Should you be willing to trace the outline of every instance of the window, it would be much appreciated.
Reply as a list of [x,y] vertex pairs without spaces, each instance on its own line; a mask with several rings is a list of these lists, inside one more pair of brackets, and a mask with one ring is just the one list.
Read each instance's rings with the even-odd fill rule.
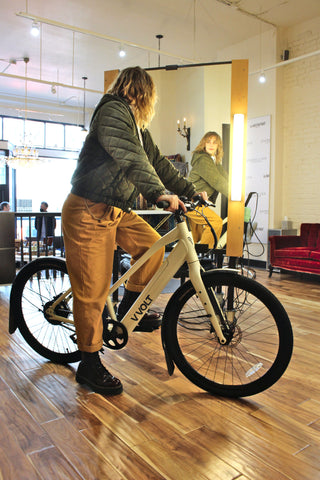
[[[71,188],[70,181],[76,166],[78,153],[82,146],[84,137],[80,126],[61,123],[40,121],[36,120],[27,120],[25,125],[25,119],[12,117],[0,116],[0,135],[2,123],[3,129],[3,139],[8,141],[15,146],[21,146],[25,139],[26,143],[30,142],[34,147],[52,149],[41,153],[47,160],[43,162],[40,161],[36,168],[14,170],[9,168],[10,183],[12,191],[10,197],[16,196],[18,208],[38,211],[41,201],[48,201],[51,211],[60,211],[64,201]],[[5,183],[6,167],[0,166],[0,182]],[[54,149],[60,151],[55,153]],[[26,132],[23,131],[26,125]]]
[[21,145],[23,141],[24,135],[24,120],[22,119],[13,118],[9,117],[4,117],[3,120],[3,137],[4,139],[9,141],[14,145]]
[[36,168],[16,169],[16,186],[18,204],[22,206],[26,204],[26,200],[32,200],[30,211],[38,211],[42,201],[48,202],[49,206],[49,211],[61,211],[62,206],[65,199],[70,191],[71,187],[70,181],[76,166],[77,161],[73,160],[61,159],[55,158],[39,164]]
[[[5,185],[6,183],[6,167],[7,166],[3,165],[1,166],[0,167],[0,185]],[[0,151],[0,161],[1,159],[1,155],[2,155]]]
[[36,147],[44,147],[44,123],[39,121],[26,120],[26,143]]
[[65,125],[65,134],[66,138],[65,143],[65,149],[77,151],[81,149],[84,140],[83,133],[81,129],[81,127],[73,125]]
[[64,149],[65,133],[64,125],[63,124],[53,123],[46,123],[46,135],[45,146],[46,148],[57,149]]

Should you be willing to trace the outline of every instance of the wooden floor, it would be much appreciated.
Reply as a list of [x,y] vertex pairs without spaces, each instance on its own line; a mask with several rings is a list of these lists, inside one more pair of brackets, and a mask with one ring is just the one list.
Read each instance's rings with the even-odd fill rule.
[[[10,287],[0,287],[0,324],[2,332],[0,341],[0,479],[7,480],[59,479],[197,480],[285,480],[320,480],[320,305],[319,301],[320,279],[275,273],[269,280],[265,271],[257,271],[257,279],[274,291],[286,308],[293,324],[295,343],[293,358],[285,374],[276,385],[265,392],[246,399],[232,400],[214,397],[196,388],[177,371],[170,378],[166,371],[159,332],[133,334],[125,349],[118,351],[106,351],[102,358],[113,374],[121,378],[124,385],[124,394],[109,398],[94,393],[78,385],[75,380],[76,363],[65,367],[48,362],[31,350],[18,333],[10,336],[8,332],[8,301]],[[165,301],[166,293],[158,302],[158,308]]]

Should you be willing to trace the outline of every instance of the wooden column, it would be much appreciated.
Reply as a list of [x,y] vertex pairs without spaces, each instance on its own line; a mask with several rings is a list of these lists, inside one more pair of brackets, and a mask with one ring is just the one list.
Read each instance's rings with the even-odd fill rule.
[[107,71],[104,72],[104,93],[106,93],[108,89],[113,82],[115,80],[119,73],[119,72],[118,68],[117,70],[113,70]]
[[[230,160],[231,160],[229,172],[230,177],[229,186],[228,212],[227,239],[226,255],[230,257],[242,257],[243,253],[244,216],[245,192],[245,176],[246,152],[247,130],[247,113],[248,91],[248,60],[234,60],[232,63],[231,88],[231,113],[230,146]],[[231,201],[232,157],[233,127],[233,116],[236,114],[244,114],[244,135],[243,158],[242,183],[242,190],[241,201]]]

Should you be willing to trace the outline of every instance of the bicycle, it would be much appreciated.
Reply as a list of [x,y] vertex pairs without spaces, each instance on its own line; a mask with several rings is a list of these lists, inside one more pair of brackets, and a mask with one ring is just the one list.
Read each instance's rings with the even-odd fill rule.
[[[175,366],[193,383],[205,391],[225,397],[242,397],[256,394],[272,386],[284,373],[289,363],[293,348],[293,333],[288,315],[279,300],[266,288],[253,279],[243,276],[235,269],[216,269],[204,271],[201,267],[191,234],[186,225],[184,212],[180,209],[174,215],[175,227],[160,239],[125,273],[110,288],[106,304],[109,314],[104,323],[104,343],[106,347],[117,350],[123,348],[127,344],[130,334],[176,272],[186,261],[189,268],[189,279],[173,293],[164,310],[161,332],[161,338],[169,375],[173,374]],[[10,298],[10,313],[9,332],[13,333],[17,327],[28,344],[42,356],[56,363],[72,363],[80,360],[80,353],[77,347],[72,311],[72,292],[64,258],[44,257],[32,261],[21,269],[13,283]],[[173,249],[122,320],[118,322],[111,296],[132,273],[137,270],[157,249],[174,244]],[[199,202],[185,202],[187,210],[195,208]]]

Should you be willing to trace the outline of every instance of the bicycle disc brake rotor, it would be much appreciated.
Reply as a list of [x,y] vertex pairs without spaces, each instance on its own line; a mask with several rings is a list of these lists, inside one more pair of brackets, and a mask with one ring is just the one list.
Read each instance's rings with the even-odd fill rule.
[[127,344],[128,340],[128,334],[127,330],[125,326],[119,322],[115,321],[111,319],[103,319],[103,339],[104,343],[108,348],[113,349],[121,349]]

